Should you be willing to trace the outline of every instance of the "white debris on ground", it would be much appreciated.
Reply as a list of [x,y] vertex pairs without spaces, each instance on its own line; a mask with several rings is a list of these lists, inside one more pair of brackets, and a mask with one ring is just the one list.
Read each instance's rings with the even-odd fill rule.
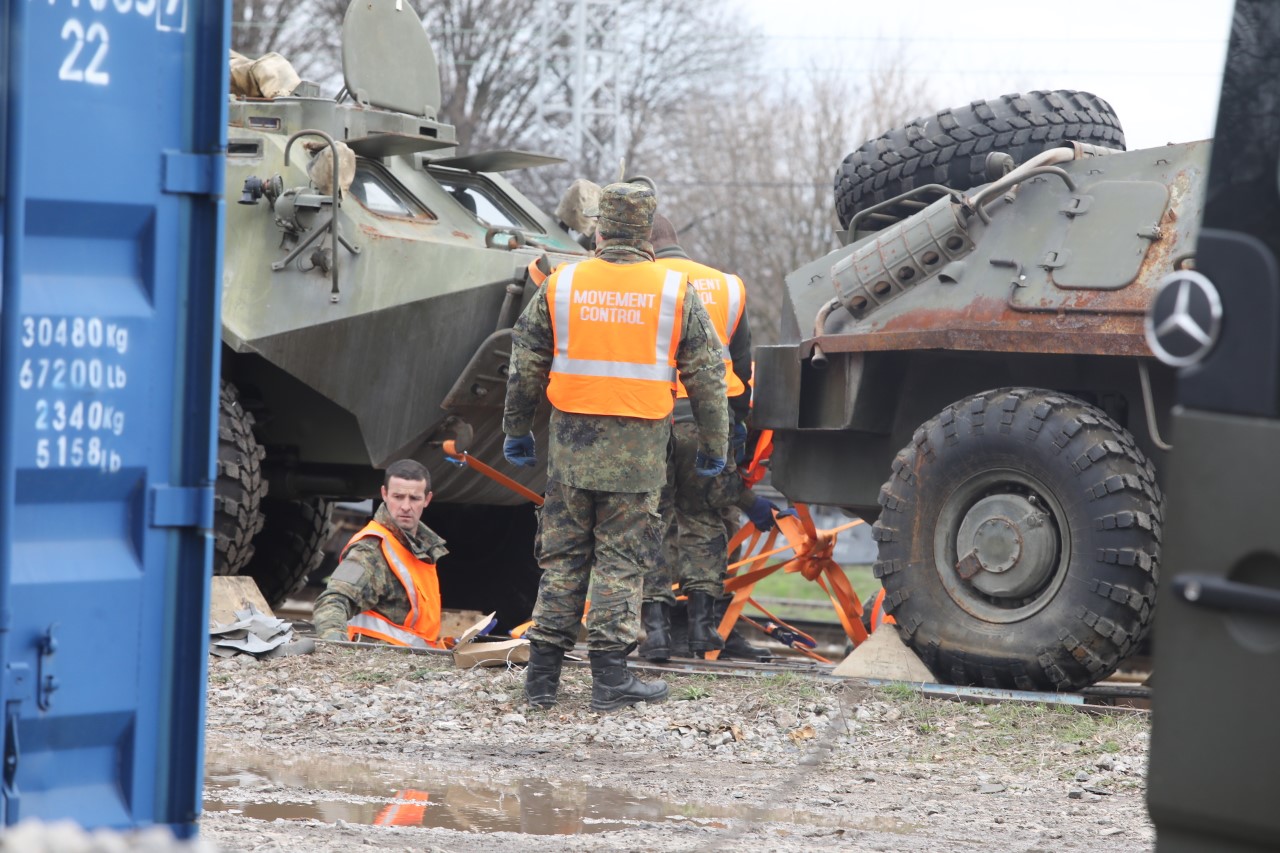
[[0,851],[7,853],[217,853],[217,846],[202,838],[178,840],[167,827],[153,827],[132,832],[97,829],[89,831],[69,820],[45,822],[35,819],[26,819],[0,832]]
[[[254,785],[208,787],[202,834],[226,851],[343,851],[366,845],[388,850],[529,851],[756,849],[787,852],[816,849],[922,851],[945,849],[1150,851],[1155,837],[1144,802],[1148,719],[1142,714],[1100,714],[1014,703],[975,705],[928,699],[906,688],[875,688],[790,674],[767,677],[668,676],[671,700],[600,716],[589,709],[590,673],[585,667],[565,668],[559,706],[543,712],[522,704],[522,670],[455,669],[447,656],[417,656],[379,648],[357,649],[323,644],[310,656],[261,661],[245,656],[210,661],[207,742],[211,764],[255,770]],[[446,826],[384,827],[343,820],[260,820],[243,814],[249,808],[320,806],[357,800],[351,779],[365,776],[374,803],[392,803],[397,789],[490,791],[520,829],[534,804],[520,797],[535,782],[562,797],[622,794],[669,803],[677,815],[624,822],[624,828],[595,833],[584,818],[555,835],[515,834],[479,810]],[[680,818],[679,810],[717,815],[711,820]]]
[[210,652],[214,657],[225,658],[240,654],[262,657],[271,657],[289,654],[308,653],[314,649],[314,643],[308,638],[296,641],[292,623],[260,612],[250,603],[246,609],[234,611],[234,620],[230,623],[213,623],[210,628]]

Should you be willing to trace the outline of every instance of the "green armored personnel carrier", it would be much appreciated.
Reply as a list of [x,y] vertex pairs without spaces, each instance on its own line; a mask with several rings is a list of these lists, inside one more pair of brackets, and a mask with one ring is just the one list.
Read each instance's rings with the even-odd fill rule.
[[1004,688],[1070,691],[1107,676],[1140,645],[1151,623],[1160,563],[1163,516],[1161,470],[1166,458],[1173,371],[1153,359],[1143,334],[1143,314],[1165,274],[1191,266],[1210,145],[1200,142],[1126,152],[1119,122],[1107,103],[1087,93],[1060,91],[1016,95],[938,113],[865,144],[846,159],[836,177],[836,200],[845,246],[787,276],[782,344],[756,349],[755,424],[775,430],[772,483],[792,500],[840,506],[873,522],[880,555],[874,569],[903,636],[941,681]]
[[[442,592],[450,606],[496,607],[511,620],[527,613],[536,589],[532,568],[533,512],[525,499],[468,470],[449,465],[440,445],[446,438],[490,463],[501,458],[501,414],[511,326],[535,288],[526,284],[526,267],[545,253],[551,266],[585,253],[560,220],[538,209],[505,178],[509,172],[558,160],[520,151],[460,152],[451,126],[437,119],[441,95],[436,59],[416,12],[397,0],[352,3],[343,24],[343,88],[336,98],[305,82],[278,98],[232,97],[229,112],[220,449],[216,515],[218,572],[252,574],[270,602],[281,601],[318,565],[327,536],[332,501],[376,496],[385,465],[404,456],[419,460],[430,469],[435,497],[424,519],[450,541],[449,567],[442,566]],[[512,477],[541,490],[544,469],[513,469]]]

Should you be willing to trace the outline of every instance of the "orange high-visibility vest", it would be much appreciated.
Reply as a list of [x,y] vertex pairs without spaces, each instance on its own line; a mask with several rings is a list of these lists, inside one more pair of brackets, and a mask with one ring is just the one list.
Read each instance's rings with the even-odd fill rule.
[[559,267],[547,280],[544,290],[553,328],[554,350],[547,393],[550,402],[561,411],[580,414],[660,419],[672,414],[676,374],[676,352],[680,342],[686,279],[682,273],[650,263],[613,264],[599,258]]
[[367,610],[352,617],[347,624],[348,639],[354,641],[360,636],[371,637],[394,645],[421,648],[438,648],[441,623],[441,600],[435,564],[426,562],[416,557],[394,534],[377,522],[370,521],[368,525],[351,538],[343,551],[343,556],[359,540],[370,537],[379,538],[382,553],[392,571],[403,586],[410,605],[410,610],[404,621],[398,624],[373,610]]
[[429,803],[429,792],[412,789],[406,789],[397,792],[395,800],[385,806],[374,819],[373,826],[419,826],[423,824],[426,809]]
[[[526,270],[529,280],[533,283],[535,287],[540,287],[549,275],[554,271],[550,266],[550,259],[545,255],[541,255],[527,266]],[[562,261],[556,268],[565,264]]]
[[[735,397],[745,392],[746,388],[733,369],[729,344],[742,318],[746,302],[745,286],[739,277],[719,271],[713,268],[685,258],[658,258],[657,264],[685,273],[694,289],[698,294],[711,319],[721,343],[725,368],[725,377],[728,397]],[[677,396],[683,398],[689,396],[682,383],[677,382]]]

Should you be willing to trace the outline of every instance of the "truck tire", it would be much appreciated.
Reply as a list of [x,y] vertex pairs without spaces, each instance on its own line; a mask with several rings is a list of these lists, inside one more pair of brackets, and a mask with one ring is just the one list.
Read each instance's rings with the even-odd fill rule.
[[262,529],[263,519],[259,507],[267,487],[260,468],[266,451],[258,444],[252,430],[255,418],[241,406],[237,389],[233,384],[222,380],[220,387],[217,464],[215,488],[214,532],[215,536],[214,571],[215,575],[237,575],[250,560],[254,550],[252,539]]
[[866,142],[847,156],[837,170],[834,183],[836,212],[842,228],[846,228],[857,212],[919,186],[936,183],[961,192],[986,183],[986,156],[994,151],[1008,153],[1018,165],[1061,142],[1076,141],[1124,151],[1124,134],[1118,118],[1107,101],[1085,92],[1063,90],[1008,94],[992,101],[975,101],[966,106],[915,119],[908,125]]
[[324,548],[332,531],[332,505],[330,501],[318,498],[305,500],[278,500],[267,498],[261,505],[264,522],[261,532],[255,537],[253,556],[240,573],[252,577],[269,605],[274,608],[305,584],[310,574],[317,569],[325,556]]
[[886,589],[885,610],[894,616],[904,638],[941,682],[1006,689],[1072,691],[1107,677],[1131,653],[1150,628],[1158,578],[1163,500],[1153,469],[1128,432],[1096,408],[1074,397],[1043,390],[1019,388],[988,391],[955,403],[917,430],[910,444],[898,454],[878,499],[883,511],[873,529],[880,550],[874,571]]

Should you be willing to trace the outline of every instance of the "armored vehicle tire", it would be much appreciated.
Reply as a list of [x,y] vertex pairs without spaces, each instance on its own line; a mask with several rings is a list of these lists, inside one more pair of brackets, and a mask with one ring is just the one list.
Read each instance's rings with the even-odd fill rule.
[[252,577],[269,605],[275,607],[306,583],[310,574],[317,569],[325,556],[324,548],[332,531],[332,503],[324,499],[294,500],[278,500],[267,498],[261,505],[264,522],[262,531],[255,537],[253,556],[240,573]]
[[846,228],[856,212],[923,185],[937,183],[961,192],[988,182],[985,157],[992,152],[1008,153],[1018,165],[1061,142],[1076,141],[1124,151],[1124,135],[1118,118],[1107,101],[1085,92],[1061,90],[1010,94],[991,101],[979,101],[915,120],[906,126],[866,142],[845,158],[835,175],[835,207],[841,226]]
[[240,403],[238,391],[233,384],[223,381],[220,386],[217,465],[215,488],[214,532],[215,536],[214,572],[218,575],[234,575],[239,573],[253,556],[252,538],[262,529],[263,520],[259,507],[266,490],[266,482],[262,479],[261,464],[265,452],[253,435],[253,415],[245,411]]
[[1152,467],[1127,432],[1098,409],[1078,399],[1048,391],[1020,388],[985,392],[957,402],[921,427],[896,459],[878,500],[883,510],[873,529],[880,551],[874,571],[886,589],[885,609],[895,617],[905,639],[940,681],[1011,689],[1073,691],[1112,673],[1149,630],[1157,585],[1163,501]]

